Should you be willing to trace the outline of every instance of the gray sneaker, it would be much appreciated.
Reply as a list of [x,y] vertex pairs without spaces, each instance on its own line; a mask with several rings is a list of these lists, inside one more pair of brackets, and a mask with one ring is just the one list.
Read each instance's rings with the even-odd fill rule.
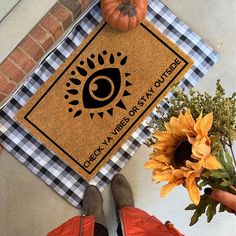
[[129,183],[126,178],[122,175],[120,174],[118,174],[114,176],[111,183],[111,189],[114,200],[116,207],[117,210],[119,210],[124,207],[134,207],[134,201],[132,189]]
[[86,216],[90,215],[94,215],[95,221],[95,222],[104,225],[102,226],[106,226],[105,217],[103,207],[103,198],[100,192],[96,186],[91,185],[87,187],[85,191],[82,203],[83,209]]

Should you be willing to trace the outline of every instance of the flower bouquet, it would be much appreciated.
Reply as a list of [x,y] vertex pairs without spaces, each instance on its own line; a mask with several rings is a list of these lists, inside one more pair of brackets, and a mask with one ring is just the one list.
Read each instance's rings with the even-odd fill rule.
[[223,205],[211,199],[206,195],[201,193],[202,188],[208,186],[236,194],[236,162],[233,150],[233,142],[236,132],[236,92],[230,97],[225,97],[225,92],[218,79],[216,86],[216,91],[215,96],[211,96],[207,93],[202,94],[191,89],[189,95],[174,85],[174,98],[164,100],[169,106],[168,111],[165,115],[161,108],[156,108],[160,117],[152,120],[149,126],[153,131],[152,136],[145,144],[154,148],[144,168],[149,168],[153,170],[153,180],[158,183],[162,181],[167,181],[167,184],[162,187],[160,192],[161,196],[166,196],[175,187],[180,185],[184,186],[187,190],[192,203],[185,210],[194,210],[190,225],[196,224],[200,216],[206,212],[208,222],[210,222],[216,213],[217,205],[220,204],[219,213],[228,209]]

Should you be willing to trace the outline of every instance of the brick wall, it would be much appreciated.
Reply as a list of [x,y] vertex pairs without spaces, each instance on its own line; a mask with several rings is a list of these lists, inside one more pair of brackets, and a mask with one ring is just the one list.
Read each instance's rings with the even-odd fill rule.
[[8,97],[17,87],[32,70],[37,63],[48,51],[63,34],[66,30],[78,17],[88,6],[94,0],[59,0],[53,7],[35,27],[31,31],[17,46],[1,64],[0,67],[0,103]]

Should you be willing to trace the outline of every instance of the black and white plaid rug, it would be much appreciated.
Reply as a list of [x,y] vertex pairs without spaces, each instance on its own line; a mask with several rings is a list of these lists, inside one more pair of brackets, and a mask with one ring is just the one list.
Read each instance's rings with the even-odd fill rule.
[[[28,78],[21,88],[0,112],[0,137],[1,143],[5,149],[11,153],[17,159],[42,180],[75,207],[79,207],[83,196],[84,191],[88,183],[86,182],[51,151],[36,139],[17,123],[14,120],[14,116],[27,101],[66,59],[71,54],[103,19],[98,5],[95,5],[90,11],[62,41],[43,61]],[[199,79],[204,76],[217,60],[217,53],[201,38],[176,16],[164,5],[160,2],[156,0],[150,0],[149,3],[147,19],[153,23],[159,30],[183,50],[187,54],[194,60],[194,65],[181,82],[179,86],[187,91],[194,86]],[[128,141],[122,145],[120,149],[89,183],[97,186],[101,191],[107,186],[114,175],[119,172],[140,146],[145,139],[150,135],[150,131],[144,125],[157,115],[154,110],[132,135]],[[159,105],[165,110],[168,110],[168,105],[163,102]],[[167,96],[169,97],[173,96],[171,92]]]

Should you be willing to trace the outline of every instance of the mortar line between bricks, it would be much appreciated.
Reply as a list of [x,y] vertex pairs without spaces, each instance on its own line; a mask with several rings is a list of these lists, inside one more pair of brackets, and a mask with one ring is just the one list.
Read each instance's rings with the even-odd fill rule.
[[[65,6],[59,1],[53,6],[56,6],[57,4],[61,6],[59,7],[61,7],[67,11],[71,12],[70,13],[70,17],[71,15],[73,22],[74,20],[73,19],[73,15],[72,11]],[[51,15],[52,13],[51,12],[55,9],[52,8],[50,11]]]
[[[65,10],[69,11],[70,15],[72,19],[72,23],[75,21],[73,15],[73,14],[70,9],[69,9],[63,5],[59,0],[58,2],[62,8],[66,9]],[[67,28],[68,28],[68,27],[67,26]]]
[[37,64],[37,61],[26,51],[20,46],[16,47],[18,48],[23,52],[32,60],[33,60],[34,64]]
[[40,48],[44,51],[42,52],[46,52],[40,43],[36,41],[37,40],[33,38],[30,33],[26,36],[30,36],[28,37],[31,38],[39,47],[40,45]]
[[47,14],[50,16],[59,23],[62,29],[63,33],[61,35],[63,34],[65,30],[64,29],[62,22],[63,21],[58,20],[51,12],[51,11]]
[[[14,48],[17,49],[23,53],[27,58],[28,59],[32,61],[33,60],[29,57],[28,53],[27,55],[26,53],[22,48],[18,46],[19,47]],[[14,51],[14,50],[13,49],[13,51]],[[35,66],[35,63],[34,64]]]
[[20,70],[20,71],[24,73],[25,76],[26,74],[26,72],[22,70],[18,63],[17,63],[10,57],[7,58]]
[[[36,29],[42,28],[42,26],[40,22],[28,33],[33,37],[32,35],[33,31],[38,30]],[[46,29],[42,29],[46,34],[48,33],[44,30]],[[35,40],[38,40],[38,38],[35,38]]]
[[[74,23],[77,19],[77,17],[75,17],[73,11],[65,5],[59,0],[60,2],[64,7],[65,8],[71,12],[72,15],[72,19]],[[82,4],[80,0],[76,1],[75,2],[75,4],[79,6],[79,10],[80,8],[82,13],[83,11],[83,9]],[[90,5],[92,4],[94,3],[90,3]],[[73,1],[74,1],[74,0],[70,0]]]
[[76,1],[76,4],[81,6],[82,11],[83,11],[88,7],[84,6],[84,5],[81,0],[77,0],[79,1]]
[[0,96],[2,94],[3,96],[7,96],[10,95],[2,92],[1,93],[0,91]]
[[46,28],[41,24],[41,20],[38,25],[45,31],[46,31],[47,34],[49,34],[53,41],[54,44],[56,41],[57,40],[54,40],[53,34]]
[[10,79],[4,72],[0,71],[0,74],[6,79],[8,83],[11,83],[15,85],[19,84],[15,81]]
[[[33,67],[32,66],[29,70],[25,70],[23,64],[22,66],[22,70],[25,72],[26,76],[28,72],[29,73],[34,66],[35,66],[35,62],[29,57],[28,56],[22,49],[23,48],[17,47],[11,52],[14,52],[15,50],[19,50],[19,52],[23,54],[23,57],[26,57],[27,62],[29,62],[33,64]],[[21,66],[19,62],[18,63],[17,59],[15,60],[11,53],[8,57],[9,58],[20,66]]]

